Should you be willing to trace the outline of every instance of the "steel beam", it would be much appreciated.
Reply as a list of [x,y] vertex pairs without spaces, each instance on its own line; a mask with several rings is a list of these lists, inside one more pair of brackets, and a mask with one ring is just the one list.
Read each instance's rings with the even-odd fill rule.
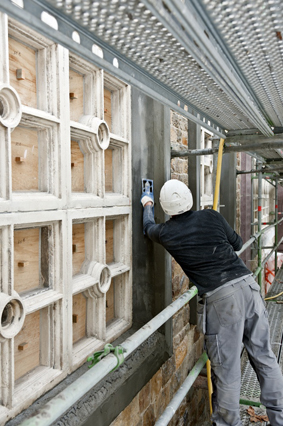
[[[191,105],[190,101],[166,85],[130,60],[114,48],[109,45],[56,8],[48,3],[41,0],[24,0],[24,9],[18,7],[9,0],[1,0],[0,5],[0,10],[13,18],[52,40],[62,45],[86,60],[109,72],[113,75],[141,91],[155,100],[168,106],[194,122],[202,126],[220,137],[225,138],[226,136],[220,124],[215,121],[207,114]],[[55,30],[43,22],[42,23],[41,16],[42,12],[47,12],[57,19],[58,26],[58,30]],[[93,53],[92,48],[93,43],[99,46],[103,49],[104,55],[103,59]],[[79,31],[80,37],[80,45],[71,38],[74,31]],[[117,58],[119,63],[119,69],[113,65],[113,58]]]
[[208,34],[201,17],[194,8],[191,1],[183,2],[179,0],[142,0],[147,7],[163,24],[212,78],[237,106],[240,110],[244,112],[263,134],[267,135],[274,135],[272,131],[260,110],[261,106],[257,103],[256,98],[246,86],[242,78],[232,64],[223,53],[221,48],[211,34]]

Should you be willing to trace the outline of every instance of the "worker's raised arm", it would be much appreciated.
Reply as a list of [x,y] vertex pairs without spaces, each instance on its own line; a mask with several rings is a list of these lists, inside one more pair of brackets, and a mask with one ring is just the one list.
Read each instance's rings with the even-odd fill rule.
[[160,238],[159,240],[160,231],[162,226],[160,223],[159,225],[155,224],[154,215],[154,210],[153,205],[150,201],[144,206],[143,215],[143,230],[144,234],[148,236],[151,240],[155,242],[160,243]]

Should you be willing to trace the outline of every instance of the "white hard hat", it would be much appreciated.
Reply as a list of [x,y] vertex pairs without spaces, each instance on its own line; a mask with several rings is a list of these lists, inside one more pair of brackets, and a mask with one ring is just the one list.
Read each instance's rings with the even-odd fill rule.
[[161,189],[160,193],[160,197],[159,199],[161,206],[165,213],[171,216],[180,214],[185,212],[191,209],[193,205],[193,199],[192,194],[189,188],[182,182],[175,179],[173,179],[166,182]]

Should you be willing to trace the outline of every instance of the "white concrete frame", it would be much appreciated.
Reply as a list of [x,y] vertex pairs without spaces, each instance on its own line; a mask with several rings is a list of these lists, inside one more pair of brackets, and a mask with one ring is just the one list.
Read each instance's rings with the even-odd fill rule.
[[[82,364],[94,351],[102,348],[106,342],[112,341],[132,325],[131,225],[131,103],[130,87],[91,64],[70,53],[67,49],[55,44],[18,23],[0,13],[0,82],[9,85],[9,66],[8,35],[37,50],[37,109],[22,104],[22,116],[19,126],[36,128],[41,135],[39,140],[42,150],[40,156],[42,165],[39,178],[39,192],[12,193],[11,129],[0,126],[0,291],[11,296],[14,286],[14,249],[13,244],[14,230],[46,226],[50,229],[50,286],[19,295],[27,315],[37,311],[41,311],[40,334],[40,347],[41,351],[40,366],[29,372],[15,382],[14,377],[14,338],[8,339],[0,344],[0,425],[13,417]],[[105,192],[104,153],[102,149],[84,153],[85,182],[87,191],[83,193],[71,193],[71,135],[81,140],[92,136],[93,131],[82,123],[70,121],[69,79],[69,67],[84,75],[84,115],[92,115],[104,121],[104,87],[111,91],[112,119],[112,130],[109,147],[113,150],[113,192]],[[81,273],[72,277],[72,223],[85,223],[85,259],[91,267],[98,266],[111,274],[115,295],[115,319],[106,325],[106,290],[97,289],[98,281],[93,274],[88,275],[82,265]],[[72,296],[81,292],[87,295],[87,337],[72,345]],[[105,223],[107,219],[114,220],[114,262],[106,266],[105,237]]]
[[[200,208],[203,209],[207,206],[213,206],[213,157],[210,155],[204,155],[200,157]],[[201,144],[200,149],[208,149],[212,147],[212,142],[209,140],[207,140],[207,136],[211,137],[213,134],[205,129],[201,127]]]

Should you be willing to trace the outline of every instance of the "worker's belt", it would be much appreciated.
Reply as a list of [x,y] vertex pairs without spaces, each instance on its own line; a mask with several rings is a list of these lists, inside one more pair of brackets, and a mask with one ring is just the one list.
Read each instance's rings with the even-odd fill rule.
[[219,290],[210,296],[207,296],[203,295],[203,298],[207,304],[214,302],[214,301],[229,295],[247,286],[252,283],[255,283],[254,278],[251,276],[247,276],[249,277],[244,278],[240,281],[236,283],[222,288],[220,286]]

